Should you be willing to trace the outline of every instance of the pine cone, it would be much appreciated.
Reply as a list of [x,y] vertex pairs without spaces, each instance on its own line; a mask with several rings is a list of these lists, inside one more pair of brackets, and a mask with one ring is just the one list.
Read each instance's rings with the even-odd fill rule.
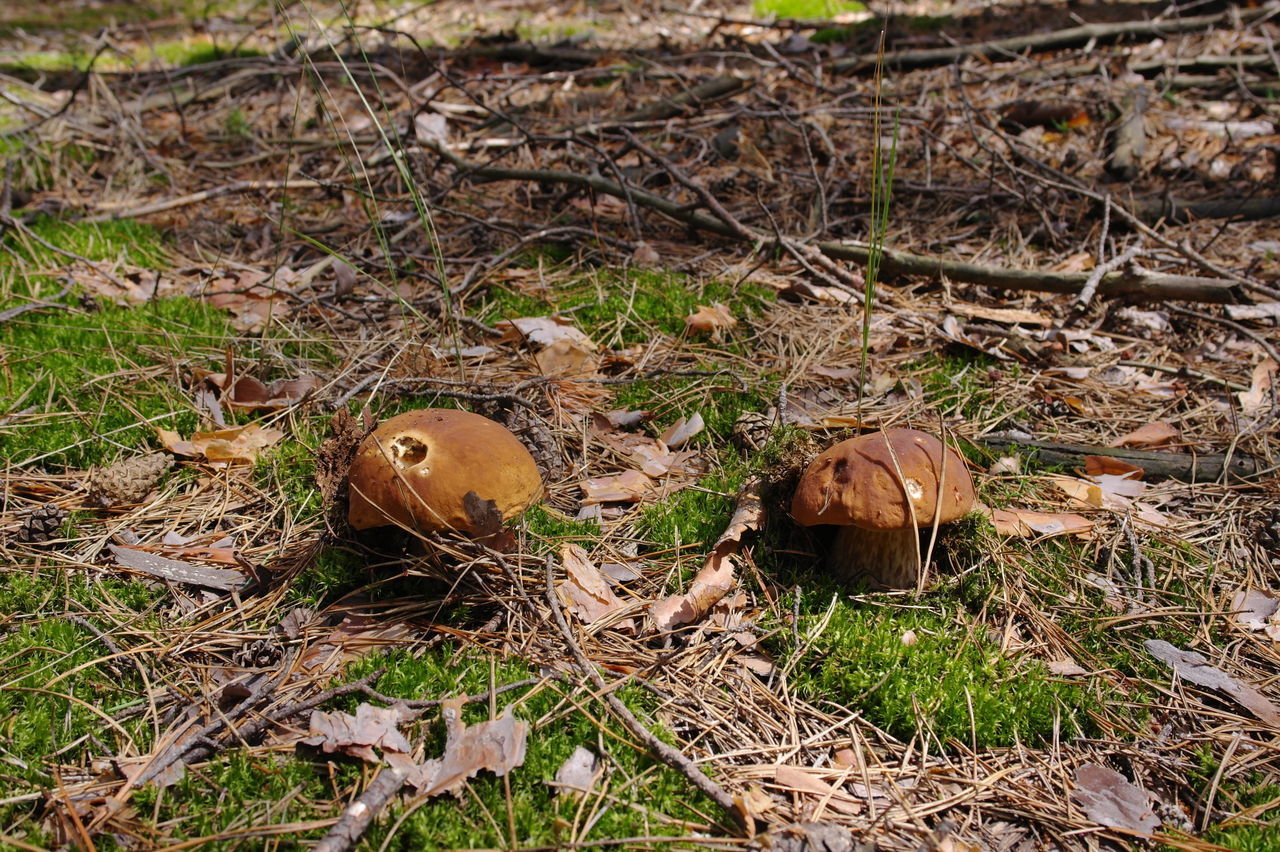
[[166,453],[157,452],[125,459],[105,468],[94,468],[85,479],[89,501],[98,507],[107,508],[117,504],[128,504],[141,502],[172,466],[172,458]]
[[67,517],[67,512],[54,504],[46,504],[31,511],[29,515],[24,519],[22,525],[14,534],[14,538],[19,542],[35,544],[45,542],[59,535],[61,528]]

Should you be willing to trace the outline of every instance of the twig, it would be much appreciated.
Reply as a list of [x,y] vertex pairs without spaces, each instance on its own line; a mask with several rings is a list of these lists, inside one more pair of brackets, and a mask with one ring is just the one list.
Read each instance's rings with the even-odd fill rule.
[[408,773],[406,769],[384,766],[374,780],[343,812],[338,820],[324,837],[311,848],[312,852],[345,852],[353,847],[363,835],[379,812],[396,794],[404,786]]
[[1187,453],[1158,452],[1123,448],[1082,445],[1044,441],[1013,435],[989,435],[976,438],[977,444],[994,449],[1016,447],[1035,451],[1040,462],[1047,465],[1077,465],[1082,463],[1085,455],[1097,455],[1120,459],[1142,468],[1151,477],[1168,477],[1185,482],[1214,482],[1221,480],[1225,469],[1231,480],[1249,480],[1263,472],[1263,466],[1255,458],[1234,454],[1229,458],[1222,454],[1195,455]]
[[[624,188],[608,178],[558,170],[527,169],[484,166],[471,163],[443,146],[432,144],[435,150],[465,173],[479,180],[509,180],[557,183],[578,186],[620,198],[632,197],[636,202],[692,227],[732,238],[741,238],[736,229],[715,217],[636,187]],[[884,249],[880,269],[886,275],[918,275],[934,278],[944,276],[958,282],[981,284],[1005,289],[1078,294],[1089,278],[1088,274],[995,268]],[[1127,294],[1156,300],[1169,299],[1215,303],[1247,302],[1239,284],[1223,280],[1136,270],[1106,273],[1097,288],[1104,295]],[[826,256],[822,260],[837,259],[865,265],[871,247],[857,242],[823,242],[812,245],[774,237],[749,229],[750,238],[763,244],[777,244]]]
[[[945,47],[903,51],[884,56],[884,67],[903,69],[947,64],[966,57],[989,57],[1018,54],[1028,50],[1055,50],[1088,43],[1109,41],[1126,36],[1152,38],[1207,29],[1220,24],[1246,23],[1274,14],[1274,7],[1265,6],[1251,10],[1230,10],[1222,13],[1166,20],[1144,20],[1089,24],[1057,31]],[[873,68],[875,56],[861,55],[838,61],[831,68],[836,73],[864,72]]]
[[58,299],[65,297],[72,289],[72,282],[67,282],[61,290],[49,299],[34,300],[28,303],[10,308],[0,312],[0,323],[8,322],[27,312],[41,309],[70,310],[69,306],[57,303]]
[[1132,246],[1121,254],[1095,267],[1076,298],[1078,304],[1085,305],[1091,302],[1103,277],[1108,273],[1121,268],[1128,264],[1135,258],[1139,251],[1138,246]]
[[1217,317],[1190,309],[1170,304],[1169,309],[1175,313],[1193,317],[1224,326],[1252,340],[1259,345],[1268,356],[1273,360],[1280,363],[1280,351],[1269,341],[1261,335],[1232,320],[1222,317]]
[[595,667],[587,658],[577,643],[567,622],[555,590],[553,558],[549,553],[546,559],[546,597],[549,603],[554,621],[579,667],[595,686],[600,696],[610,707],[629,731],[644,743],[660,761],[682,773],[702,792],[718,805],[740,825],[745,826],[745,817],[737,808],[732,797],[686,756],[654,735],[613,692]]
[[95,205],[93,209],[107,211],[84,217],[81,221],[94,223],[126,218],[136,218],[202,202],[225,195],[253,191],[296,188],[301,189],[325,188],[326,182],[308,178],[296,178],[289,180],[252,180],[238,181],[182,196],[132,207],[121,203],[104,203]]

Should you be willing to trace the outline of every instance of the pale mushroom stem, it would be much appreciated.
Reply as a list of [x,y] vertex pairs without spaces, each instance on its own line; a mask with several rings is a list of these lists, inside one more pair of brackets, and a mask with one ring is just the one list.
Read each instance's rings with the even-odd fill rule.
[[919,532],[914,527],[891,531],[870,530],[851,525],[840,526],[828,554],[827,564],[832,573],[847,580],[866,579],[874,589],[916,589],[920,576],[919,550]]

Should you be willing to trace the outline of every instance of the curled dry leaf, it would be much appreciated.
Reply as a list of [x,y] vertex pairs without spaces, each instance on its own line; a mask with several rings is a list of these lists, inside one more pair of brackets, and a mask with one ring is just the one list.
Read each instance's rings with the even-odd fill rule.
[[1155,422],[1146,424],[1111,441],[1109,447],[1153,448],[1170,444],[1178,438],[1181,434],[1178,428],[1167,422]]
[[215,373],[204,376],[204,381],[222,391],[220,402],[228,408],[243,410],[276,410],[290,407],[300,402],[309,394],[323,386],[323,381],[317,377],[303,376],[297,378],[277,380],[268,386],[254,377],[245,375],[236,377],[232,385],[228,388],[226,373]]
[[384,708],[362,703],[357,706],[355,716],[338,710],[331,712],[313,710],[309,724],[309,736],[301,741],[305,744],[320,747],[324,753],[341,752],[374,764],[382,760],[375,748],[383,753],[394,752],[406,755],[412,753],[413,747],[398,729],[399,725],[417,718],[418,714],[401,703]]
[[460,790],[467,780],[485,769],[500,777],[524,762],[529,728],[527,723],[516,718],[509,705],[497,719],[466,727],[461,718],[462,699],[443,701],[441,706],[446,726],[447,738],[443,756],[415,766],[408,772],[406,783],[417,788],[420,795],[431,796]]
[[1275,360],[1266,358],[1253,369],[1251,385],[1249,390],[1238,393],[1238,398],[1244,413],[1249,414],[1257,413],[1270,405],[1273,390],[1276,385],[1276,378],[1278,366]]
[[157,434],[164,447],[176,455],[191,457],[204,456],[209,462],[243,463],[254,463],[259,451],[280,441],[285,436],[283,431],[251,424],[241,427],[193,434],[190,439],[183,440],[178,433],[157,428]]
[[535,363],[544,375],[570,377],[594,374],[599,364],[598,347],[586,334],[560,318],[546,317],[509,319],[497,323],[496,327],[504,331],[503,342],[528,342],[536,348]]
[[1075,779],[1076,789],[1072,791],[1071,798],[1091,820],[1105,826],[1146,834],[1150,834],[1160,827],[1160,821],[1152,811],[1150,795],[1132,784],[1121,774],[1109,768],[1093,763],[1086,763],[1077,770]]
[[850,794],[803,769],[785,765],[780,765],[775,768],[775,784],[797,795],[808,795],[817,797],[831,810],[844,814],[855,815],[861,813],[864,808],[864,804]]
[[685,318],[685,322],[688,327],[696,331],[707,332],[717,335],[737,325],[737,320],[726,306],[717,302],[710,306],[698,305],[697,311]]
[[695,412],[689,419],[682,417],[665,430],[660,440],[669,448],[676,449],[701,432],[706,426],[700,413]]
[[560,555],[567,579],[557,587],[557,593],[566,607],[586,624],[593,623],[624,607],[625,603],[617,597],[605,576],[591,561],[586,551],[578,545],[569,543],[562,546]]
[[1245,629],[1252,632],[1264,632],[1272,640],[1280,640],[1280,600],[1261,590],[1250,589],[1237,592],[1233,596],[1231,606],[1236,622]]
[[715,544],[705,564],[695,577],[686,593],[669,597],[652,604],[651,613],[657,630],[666,631],[700,619],[736,585],[733,558],[741,549],[744,537],[750,532],[759,530],[763,519],[763,504],[760,497],[758,480],[751,480],[745,486],[726,530]]

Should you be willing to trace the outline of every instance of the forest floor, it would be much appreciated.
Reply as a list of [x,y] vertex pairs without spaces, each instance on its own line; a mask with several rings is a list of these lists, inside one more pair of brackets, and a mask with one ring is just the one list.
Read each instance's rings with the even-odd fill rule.
[[[249,4],[24,2],[0,10],[0,456],[0,847],[17,849],[358,848],[1094,849],[1128,847],[1275,849],[1280,835],[1280,347],[1277,4],[1061,4],[710,2]],[[982,505],[963,519],[922,533],[927,569],[916,589],[877,591],[824,568],[832,531],[797,527],[788,510],[798,475],[822,447],[862,432],[900,425],[935,433],[967,458]],[[346,525],[345,465],[372,421],[420,407],[464,408],[504,423],[533,453],[546,495],[495,539],[387,528],[355,532]]]

